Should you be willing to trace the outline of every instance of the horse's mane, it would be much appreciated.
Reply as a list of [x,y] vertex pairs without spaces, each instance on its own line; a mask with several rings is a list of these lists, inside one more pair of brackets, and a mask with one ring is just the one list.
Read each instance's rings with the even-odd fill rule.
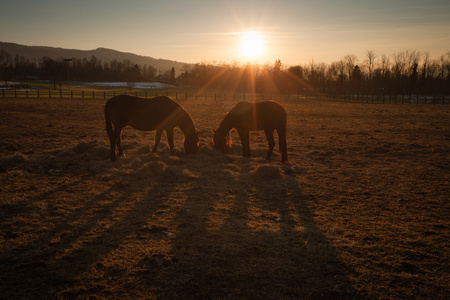
[[219,127],[216,132],[217,133],[221,136],[226,139],[226,143],[230,148],[232,144],[232,142],[229,133],[233,127],[233,125],[231,124],[229,116],[230,116],[229,113],[227,113],[222,121],[219,126]]
[[181,106],[177,110],[178,117],[179,119],[179,123],[178,125],[185,135],[189,135],[196,134],[196,130],[192,119],[189,113]]

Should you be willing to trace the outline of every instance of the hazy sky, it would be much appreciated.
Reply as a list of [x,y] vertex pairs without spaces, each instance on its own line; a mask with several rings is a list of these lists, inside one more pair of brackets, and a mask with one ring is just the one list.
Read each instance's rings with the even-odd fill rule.
[[257,62],[261,63],[270,62],[280,59],[282,63],[290,65],[307,63],[311,61],[329,63],[340,59],[348,54],[355,54],[362,61],[367,51],[372,50],[380,56],[407,50],[429,51],[432,58],[436,58],[450,50],[450,0],[266,0],[262,1],[230,0],[126,0],[101,1],[97,0],[0,0],[0,41],[29,45],[48,46],[87,50],[103,47],[148,56],[192,63],[201,62],[228,62],[250,60],[241,54],[240,46],[242,37],[239,32],[256,31],[261,33],[263,48]]

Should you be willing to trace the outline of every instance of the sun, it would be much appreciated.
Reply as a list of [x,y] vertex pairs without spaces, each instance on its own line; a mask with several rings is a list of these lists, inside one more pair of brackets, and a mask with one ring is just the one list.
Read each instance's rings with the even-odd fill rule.
[[241,41],[240,50],[242,55],[248,58],[252,59],[257,58],[263,54],[264,48],[263,37],[260,33],[256,32],[245,32],[241,34]]

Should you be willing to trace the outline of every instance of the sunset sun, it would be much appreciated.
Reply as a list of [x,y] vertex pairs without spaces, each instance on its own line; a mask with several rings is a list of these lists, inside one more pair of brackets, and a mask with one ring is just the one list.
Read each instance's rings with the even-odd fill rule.
[[264,48],[263,38],[261,34],[256,32],[244,32],[241,36],[241,40],[240,51],[242,55],[250,59],[257,58],[263,54]]

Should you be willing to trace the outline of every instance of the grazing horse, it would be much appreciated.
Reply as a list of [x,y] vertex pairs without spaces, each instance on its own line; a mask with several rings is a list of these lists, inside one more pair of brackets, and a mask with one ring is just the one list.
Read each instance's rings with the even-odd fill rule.
[[105,110],[106,128],[111,148],[111,160],[116,161],[116,145],[120,155],[124,155],[121,146],[121,140],[120,136],[123,128],[128,125],[138,130],[145,131],[149,131],[156,130],[155,143],[152,151],[156,152],[163,131],[166,131],[168,141],[170,149],[170,154],[174,156],[173,130],[177,125],[184,134],[184,147],[187,154],[196,153],[198,149],[199,139],[192,120],[187,111],[181,106],[169,97],[161,96],[148,99],[144,99],[127,95],[119,95],[108,100],[105,106]]
[[266,101],[250,103],[244,101],[238,103],[228,112],[218,128],[214,133],[213,143],[215,148],[224,151],[227,145],[231,147],[231,139],[229,133],[235,127],[240,137],[243,149],[243,157],[250,156],[250,149],[249,145],[250,139],[249,131],[255,131],[264,130],[267,139],[269,144],[269,150],[265,159],[270,160],[275,143],[273,133],[276,129],[279,138],[280,162],[289,163],[288,159],[286,137],[286,111],[280,104],[274,101]]

